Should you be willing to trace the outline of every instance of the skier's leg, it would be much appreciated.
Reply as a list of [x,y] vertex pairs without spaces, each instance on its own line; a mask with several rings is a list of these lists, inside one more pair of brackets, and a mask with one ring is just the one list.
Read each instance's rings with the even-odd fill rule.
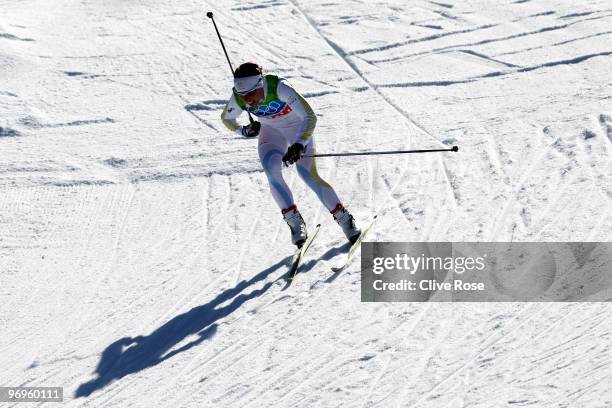
[[258,139],[258,149],[259,157],[269,183],[270,190],[274,200],[280,209],[283,210],[294,206],[294,202],[292,193],[285,181],[282,174],[282,158],[287,149],[287,141],[283,135],[271,128],[265,126],[261,128]]
[[[316,166],[316,161],[314,157],[303,157],[297,163],[298,173],[302,179],[315,193],[324,206],[328,209],[342,229],[346,237],[351,243],[356,241],[362,231],[356,225],[353,217],[344,207],[333,188],[329,183],[319,176]],[[306,146],[305,153],[308,156],[315,154],[314,135],[311,135],[309,142]]]
[[284,136],[274,129],[267,127],[262,127],[258,137],[258,151],[261,162],[268,180],[271,193],[291,231],[292,242],[300,248],[307,236],[305,223],[294,202],[292,193],[285,181],[282,175],[282,158],[286,151],[288,146],[287,142]]
[[[316,161],[314,157],[303,157],[296,163],[299,176],[315,193],[321,202],[330,212],[334,210],[340,201],[333,187],[318,174],[316,165]],[[310,142],[306,144],[305,154],[308,156],[315,153],[314,142],[312,134]]]

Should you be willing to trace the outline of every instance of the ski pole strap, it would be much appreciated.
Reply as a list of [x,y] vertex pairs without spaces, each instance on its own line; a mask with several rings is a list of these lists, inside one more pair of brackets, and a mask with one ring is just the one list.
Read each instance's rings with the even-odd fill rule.
[[424,153],[435,152],[456,152],[459,150],[457,146],[453,146],[452,148],[446,149],[432,149],[410,150],[379,151],[369,152],[357,152],[335,153],[322,154],[306,155],[303,157],[325,157],[348,156],[378,155],[399,154]]

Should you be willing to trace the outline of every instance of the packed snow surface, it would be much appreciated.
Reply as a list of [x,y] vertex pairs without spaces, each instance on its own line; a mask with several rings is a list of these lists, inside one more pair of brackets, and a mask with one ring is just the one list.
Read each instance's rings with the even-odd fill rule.
[[292,250],[287,227],[273,202],[257,155],[256,142],[229,134],[218,119],[232,87],[229,69],[206,11],[213,11],[234,65],[251,59],[289,80],[310,101],[319,118],[315,134],[318,153],[354,151],[460,147],[459,153],[331,158],[318,159],[319,169],[363,226],[377,213],[378,221],[368,241],[612,241],[612,3],[608,1],[531,0],[407,1],[238,1],[148,0],[136,1],[0,0],[0,386],[63,386],[66,407],[336,406],[341,407],[612,407],[612,307],[607,303],[360,303],[359,261],[336,277],[329,271],[347,249],[340,229],[292,169],[285,173],[308,226],[324,225],[293,285],[284,291],[284,277]]

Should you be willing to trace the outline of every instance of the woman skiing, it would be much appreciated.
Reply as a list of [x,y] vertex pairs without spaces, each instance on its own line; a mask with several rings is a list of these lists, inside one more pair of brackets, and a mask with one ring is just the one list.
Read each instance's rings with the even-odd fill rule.
[[[221,116],[224,125],[230,130],[246,137],[258,137],[258,149],[259,157],[268,180],[272,195],[291,231],[292,243],[300,247],[305,242],[307,235],[305,223],[294,202],[292,193],[282,176],[282,163],[286,166],[296,163],[299,176],[314,192],[342,229],[347,239],[353,244],[362,232],[356,226],[353,216],[343,206],[331,185],[321,178],[317,172],[315,158],[309,156],[315,153],[315,148],[313,132],[317,121],[315,114],[303,97],[281,78],[271,74],[263,74],[260,66],[255,63],[247,62],[235,69],[233,93]],[[236,119],[245,110],[258,117],[259,121],[254,121],[248,125],[240,126]]]

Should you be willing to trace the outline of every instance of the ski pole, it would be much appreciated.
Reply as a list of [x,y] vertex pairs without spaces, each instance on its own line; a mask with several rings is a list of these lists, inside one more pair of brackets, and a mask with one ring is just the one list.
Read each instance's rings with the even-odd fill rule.
[[[209,11],[209,12],[206,13],[207,17],[211,19],[213,23],[216,32],[227,60],[228,63],[233,77],[234,75],[234,70],[233,68],[226,49],[223,41],[213,16],[213,13]],[[250,113],[251,112],[247,112],[249,119],[250,123],[253,125],[254,121]]]
[[446,149],[434,149],[412,150],[406,150],[384,151],[362,152],[331,153],[327,154],[322,154],[306,155],[303,157],[326,157],[349,156],[376,155],[401,154],[419,153],[440,152],[456,152],[459,150],[458,146],[453,146],[452,148]]

